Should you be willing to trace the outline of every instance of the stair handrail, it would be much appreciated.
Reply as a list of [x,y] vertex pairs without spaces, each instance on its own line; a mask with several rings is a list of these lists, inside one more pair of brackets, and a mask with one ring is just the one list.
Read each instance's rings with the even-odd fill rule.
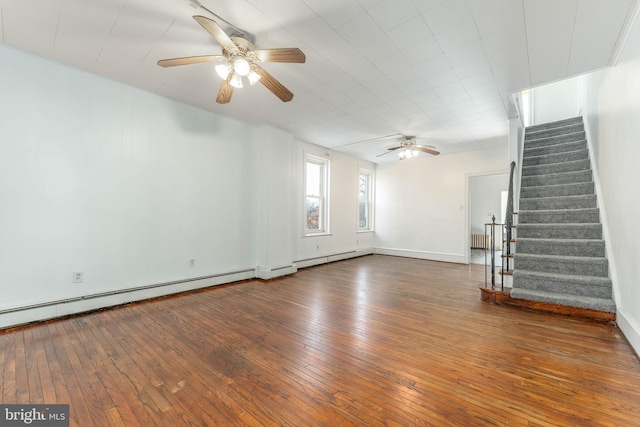
[[514,192],[513,188],[514,184],[514,174],[516,166],[516,161],[511,161],[509,184],[507,198],[507,203],[505,217],[506,253],[503,258],[505,261],[506,266],[505,271],[510,271],[509,263],[511,252],[511,245],[513,225],[514,203]]

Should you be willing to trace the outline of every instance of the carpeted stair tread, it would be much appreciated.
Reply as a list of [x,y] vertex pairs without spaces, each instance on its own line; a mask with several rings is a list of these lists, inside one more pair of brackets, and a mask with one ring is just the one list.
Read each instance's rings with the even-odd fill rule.
[[559,293],[564,293],[572,295],[589,296],[600,298],[611,298],[612,294],[612,280],[606,277],[597,277],[578,275],[552,274],[545,272],[539,272],[522,270],[518,270],[513,273],[514,278],[519,281],[518,289],[523,289],[547,291]]
[[549,174],[558,173],[591,170],[590,162],[589,159],[584,159],[580,160],[548,164],[529,166],[524,166],[522,169],[522,176],[525,177]]
[[585,195],[566,196],[558,197],[548,197],[524,198],[520,200],[520,209],[525,210],[545,210],[568,209],[578,209],[597,208],[597,202],[596,195]]
[[595,208],[589,208],[585,209],[568,209],[546,210],[519,210],[518,224],[531,223],[599,223],[599,209]]
[[[608,262],[606,258],[598,257],[585,257],[558,255],[546,255],[521,253],[516,251],[514,258],[514,270],[520,269],[534,271],[543,271],[574,275],[577,274],[586,274],[601,277],[608,277]],[[517,285],[514,280],[514,287]]]
[[542,130],[567,126],[575,124],[582,124],[582,117],[574,117],[570,118],[552,122],[531,125],[526,128],[528,132],[534,133]]
[[519,289],[514,288],[511,292],[511,297],[514,298],[555,304],[573,307],[582,308],[611,313],[616,313],[616,308],[615,304],[611,298],[602,298],[582,296],[569,295],[546,291]]
[[546,174],[546,175],[523,176],[521,179],[521,187],[545,186],[550,185],[569,184],[573,183],[588,182],[592,181],[592,173],[590,169],[588,170],[575,171],[567,172]]
[[522,238],[536,238],[577,239],[581,238],[590,239],[602,239],[602,225],[599,223],[590,224],[578,223],[529,223],[527,224],[518,224],[516,242]]
[[523,238],[521,237],[516,240],[518,254],[536,254],[559,255],[590,257],[605,257],[605,244],[603,239],[575,239]]
[[523,160],[523,167],[538,165],[559,163],[573,161],[588,159],[588,152],[587,148],[582,150],[578,150],[566,152],[524,157]]
[[607,277],[598,277],[582,275],[573,275],[565,274],[559,275],[546,272],[542,272],[522,270],[514,271],[515,276],[541,279],[548,280],[561,280],[577,282],[587,285],[593,285],[597,286],[610,287],[612,283],[611,279]]
[[584,182],[580,183],[562,184],[540,186],[524,187],[521,188],[521,198],[559,197],[564,196],[584,195],[593,194],[595,187],[593,182]]
[[553,136],[536,139],[531,139],[526,140],[525,145],[525,149],[532,148],[548,146],[567,142],[571,142],[582,141],[586,139],[586,135],[584,131],[583,131]]
[[585,140],[581,141],[567,142],[557,143],[552,145],[548,145],[539,147],[531,147],[525,144],[524,151],[524,158],[537,156],[576,151],[588,148]]
[[566,134],[583,131],[584,129],[583,125],[581,122],[545,129],[536,129],[530,130],[525,133],[525,142],[532,140],[558,135]]

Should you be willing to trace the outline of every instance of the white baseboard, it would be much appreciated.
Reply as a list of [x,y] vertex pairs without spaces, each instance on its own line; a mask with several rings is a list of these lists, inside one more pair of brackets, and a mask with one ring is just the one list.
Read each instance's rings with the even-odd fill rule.
[[633,319],[625,315],[624,311],[618,310],[616,314],[616,322],[618,326],[625,336],[635,351],[637,355],[640,355],[640,325]]
[[437,261],[466,264],[467,260],[464,254],[455,254],[432,252],[411,250],[391,248],[375,247],[375,253],[378,254],[396,256],[413,258]]
[[40,304],[26,307],[13,311],[4,310],[0,315],[0,329],[8,328],[69,315],[81,313],[103,308],[111,307],[128,303],[187,291],[200,289],[227,283],[255,278],[255,271],[251,269],[239,272],[224,273],[200,279],[196,278],[155,285],[142,286],[138,288],[111,291],[96,295],[89,295],[58,301],[53,301],[47,304]]

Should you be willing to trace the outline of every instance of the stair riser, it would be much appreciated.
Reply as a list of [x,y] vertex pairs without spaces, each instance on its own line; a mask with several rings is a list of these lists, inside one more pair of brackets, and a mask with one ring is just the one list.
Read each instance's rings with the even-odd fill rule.
[[540,156],[536,156],[528,157],[523,159],[523,167],[542,165],[554,164],[588,159],[588,150],[579,150],[576,151],[561,153]]
[[535,148],[554,145],[569,142],[574,142],[581,141],[585,140],[585,131],[569,134],[556,136],[552,137],[537,139],[531,139],[527,141],[526,140],[525,149]]
[[518,218],[518,224],[531,223],[597,223],[600,221],[598,209],[590,209],[588,210],[569,210],[547,211],[521,211]]
[[565,184],[588,182],[592,181],[592,174],[590,170],[573,172],[549,175],[543,175],[526,177],[522,177],[521,182],[521,187],[543,186]]
[[567,294],[581,296],[585,296],[601,298],[612,298],[612,290],[611,285],[607,286],[586,284],[569,280],[564,280],[561,276],[554,280],[550,280],[532,277],[517,277],[518,288],[522,289],[539,290],[553,292],[557,292],[561,288],[563,294]]
[[576,242],[565,242],[557,240],[539,242],[538,239],[532,239],[520,238],[518,241],[518,253],[525,254],[556,255],[572,256],[591,257],[605,257],[605,248],[604,241],[600,240],[593,241],[587,240]]
[[519,224],[517,230],[517,235],[516,239],[521,238],[567,239],[602,239],[602,228],[601,224],[585,224],[579,227],[573,226],[568,226],[565,224],[542,225],[538,224]]
[[544,130],[533,130],[535,131],[528,130],[525,134],[525,141],[544,138],[554,136],[573,133],[580,132],[584,130],[583,123],[576,124]]
[[581,195],[594,195],[594,182],[589,182],[586,183],[546,186],[528,187],[523,187],[521,190],[521,198],[532,198],[555,197],[561,197]]
[[608,264],[606,259],[596,258],[587,262],[580,260],[567,260],[565,259],[561,261],[553,259],[548,260],[532,259],[525,256],[520,257],[516,254],[514,260],[514,269],[564,274],[593,276],[604,277],[608,277]]
[[597,201],[595,195],[586,195],[584,196],[560,197],[538,198],[525,198],[520,200],[520,209],[525,210],[542,210],[565,209],[593,209],[597,208]]
[[612,313],[616,313],[616,307],[611,297],[605,298],[582,297],[580,296],[546,293],[544,296],[536,295],[537,292],[545,292],[525,289],[518,289],[514,288],[511,293],[512,298],[517,298],[573,307],[585,308],[597,311]]
[[559,121],[554,122],[532,125],[527,127],[527,130],[533,133],[538,131],[552,129],[566,126],[583,124],[582,117],[575,117],[573,118],[566,119]]
[[560,144],[556,144],[542,147],[535,148],[531,148],[525,147],[523,158],[561,153],[569,152],[579,150],[587,149],[586,141],[581,141],[577,142],[572,142]]
[[570,172],[590,170],[590,161],[588,159],[572,162],[566,162],[554,164],[533,166],[523,167],[522,174],[523,177]]

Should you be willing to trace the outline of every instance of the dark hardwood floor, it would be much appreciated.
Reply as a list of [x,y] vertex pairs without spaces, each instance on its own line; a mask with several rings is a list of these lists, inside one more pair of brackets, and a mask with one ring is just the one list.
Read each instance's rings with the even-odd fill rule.
[[296,275],[268,282],[248,281],[12,330],[0,334],[0,396],[3,403],[70,403],[71,426],[287,425],[370,426],[451,425],[640,426],[640,365],[621,332],[611,325],[481,303],[477,285],[483,281],[484,265],[469,266],[376,255],[301,270]]

